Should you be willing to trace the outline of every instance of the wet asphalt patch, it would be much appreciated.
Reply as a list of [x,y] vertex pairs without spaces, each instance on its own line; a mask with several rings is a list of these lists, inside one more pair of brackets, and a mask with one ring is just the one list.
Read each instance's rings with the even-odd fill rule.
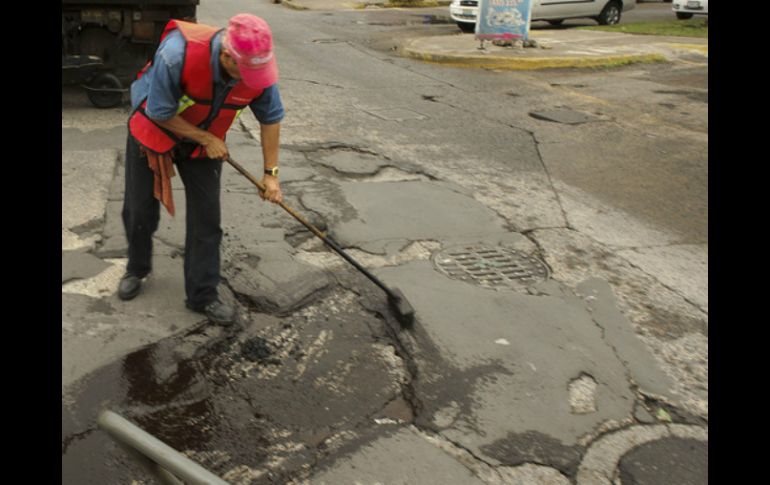
[[568,476],[574,476],[580,463],[584,449],[581,445],[567,446],[558,440],[536,431],[529,431],[524,433],[509,433],[505,438],[481,447],[482,452],[507,466],[517,466],[527,463],[547,463]]
[[[412,421],[433,430],[442,427],[432,419],[434,412],[470,393],[479,382],[506,370],[495,364],[459,370],[443,359],[418,322],[411,332],[402,331],[388,309],[386,297],[363,276],[349,269],[335,272],[338,286],[323,299],[280,319],[250,314],[241,329],[215,327],[205,324],[136,351],[69,386],[62,407],[62,470],[64,483],[102,483],[108,485],[148,479],[144,471],[94,423],[100,411],[109,408],[224,479],[239,483],[273,483],[309,477],[320,463],[331,463],[345,450],[351,450]],[[418,376],[413,354],[420,355],[420,372],[430,376],[430,382],[414,383]],[[471,416],[472,400],[461,400],[456,407],[460,415]],[[425,417],[420,417],[424,404],[429,408]]]
[[[64,483],[126,483],[147,477],[104,432],[96,428],[95,421],[101,409],[111,409],[227,480],[248,469],[255,483],[268,483],[300,472],[326,453],[326,439],[364,427],[377,427],[373,416],[408,418],[410,413],[399,399],[404,373],[385,336],[384,320],[360,306],[358,295],[339,289],[324,299],[265,328],[249,322],[238,332],[205,325],[138,350],[84,378],[69,388],[71,394],[62,405],[62,454]],[[381,311],[387,311],[382,302],[371,303]]]
[[241,356],[252,362],[258,362],[264,364],[271,364],[280,365],[280,360],[271,357],[274,353],[267,340],[261,337],[255,337],[242,344],[241,349]]

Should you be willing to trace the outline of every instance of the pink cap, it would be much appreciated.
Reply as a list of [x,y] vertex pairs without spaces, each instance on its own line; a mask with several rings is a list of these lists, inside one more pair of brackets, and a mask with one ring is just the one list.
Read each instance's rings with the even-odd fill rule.
[[250,87],[256,89],[264,89],[276,83],[278,79],[277,65],[273,53],[273,46],[271,30],[267,23],[262,19],[256,16],[244,13],[236,15],[230,19],[228,26],[223,37],[223,45],[227,51],[236,61],[243,81]]

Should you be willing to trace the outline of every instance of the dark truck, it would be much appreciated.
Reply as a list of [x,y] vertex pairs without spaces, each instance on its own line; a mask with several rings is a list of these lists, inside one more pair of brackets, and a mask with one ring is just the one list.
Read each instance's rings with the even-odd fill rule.
[[112,107],[121,103],[126,89],[137,73],[152,56],[158,45],[164,27],[170,19],[196,21],[196,10],[199,0],[62,0],[62,84],[78,84],[84,87],[92,103],[98,107]]

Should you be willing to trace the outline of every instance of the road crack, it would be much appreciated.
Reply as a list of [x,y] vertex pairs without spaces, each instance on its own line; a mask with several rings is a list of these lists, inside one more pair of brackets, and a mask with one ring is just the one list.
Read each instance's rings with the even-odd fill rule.
[[284,81],[292,81],[309,83],[314,85],[331,87],[339,89],[347,89],[343,86],[329,83],[324,83],[316,81],[304,79],[290,78],[285,77],[281,79]]

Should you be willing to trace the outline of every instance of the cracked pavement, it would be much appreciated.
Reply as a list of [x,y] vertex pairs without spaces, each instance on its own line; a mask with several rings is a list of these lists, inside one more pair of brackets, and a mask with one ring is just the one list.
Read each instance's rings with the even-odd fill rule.
[[[323,13],[303,14],[260,3],[256,8],[275,24],[287,117],[282,127],[281,176],[287,204],[309,218],[389,286],[401,289],[417,312],[414,330],[400,329],[380,291],[279,208],[262,202],[249,182],[233,170],[223,169],[223,297],[238,306],[239,323],[229,330],[211,325],[183,307],[184,203],[172,219],[164,211],[155,241],[155,270],[138,300],[123,303],[114,295],[125,264],[125,245],[120,218],[126,109],[92,112],[79,92],[68,92],[63,103],[62,324],[62,447],[64,483],[149,483],[148,476],[93,424],[103,406],[119,412],[231,483],[603,483],[647,473],[644,463],[656,455],[655,442],[682,453],[708,441],[708,328],[706,155],[708,129],[697,118],[708,112],[698,87],[676,91],[664,83],[701,78],[681,66],[646,66],[591,73],[564,71],[553,74],[474,73],[417,64],[352,42],[313,42],[323,38],[341,38],[339,27],[348,17],[369,19],[375,12],[347,13],[324,22]],[[550,270],[550,279],[523,289],[489,288],[450,278],[436,269],[432,258],[444,249],[479,244],[505,248],[542,259]],[[227,137],[233,158],[257,173],[260,163],[257,123],[245,115]],[[591,117],[586,123],[561,123],[529,116],[558,110]],[[200,21],[223,23],[238,2],[228,2],[217,11],[201,6]],[[627,94],[602,89],[613,82],[645,94],[646,104]],[[681,114],[659,121],[673,101]],[[176,199],[183,200],[181,181],[173,178]]]

